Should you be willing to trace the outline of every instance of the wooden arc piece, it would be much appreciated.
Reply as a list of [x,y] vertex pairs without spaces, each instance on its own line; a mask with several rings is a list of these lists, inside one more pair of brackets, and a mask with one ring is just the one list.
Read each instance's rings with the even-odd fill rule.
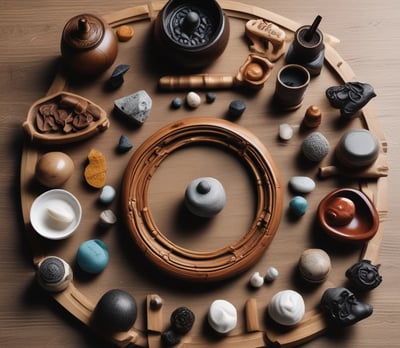
[[[254,264],[269,245],[273,238],[280,222],[283,201],[279,174],[270,154],[262,143],[248,130],[238,125],[228,121],[207,117],[202,118],[191,118],[178,121],[164,127],[147,139],[135,152],[128,164],[122,186],[122,204],[124,215],[131,233],[138,246],[150,260],[169,273],[181,278],[197,281],[220,280],[237,274]],[[238,241],[220,249],[209,251],[194,251],[183,248],[170,241],[156,226],[149,208],[148,195],[150,179],[157,168],[168,155],[182,147],[199,143],[219,146],[231,151],[244,161],[251,173],[256,184],[257,202],[256,216],[248,232]]]
[[[316,309],[307,312],[304,319],[293,330],[282,332],[273,332],[270,328],[266,328],[264,332],[255,332],[226,337],[218,346],[231,347],[250,348],[266,346],[283,347],[293,347],[312,339],[325,331],[326,325],[320,310]],[[384,226],[387,213],[388,179],[386,175],[373,180],[360,181],[359,188],[372,200],[379,214],[380,223],[377,234],[365,245],[359,259],[369,259],[373,263],[377,263],[384,232]],[[229,16],[246,20],[260,18],[278,25],[294,33],[301,24],[259,7],[228,0],[219,0],[220,6]],[[83,323],[90,327],[90,317],[94,307],[93,303],[87,298],[72,284],[60,294],[53,294],[54,299],[75,317]],[[166,1],[157,1],[104,15],[103,18],[113,27],[137,21],[154,19],[164,5]],[[345,82],[357,80],[355,73],[334,48],[340,40],[324,32],[325,54],[325,61],[340,78]],[[378,117],[370,103],[361,110],[361,114],[365,127],[376,135],[381,146],[381,160],[387,169],[387,143],[379,124]],[[30,225],[29,210],[35,196],[29,193],[21,200],[22,214],[28,238],[32,244],[33,260],[36,266],[45,255],[39,241],[35,236]],[[25,192],[32,177],[34,168],[38,155],[37,150],[27,143],[24,147],[21,160],[21,191]],[[149,347],[147,333],[132,328],[129,332],[115,335],[107,338],[118,346],[123,347],[133,344],[140,347]],[[205,347],[210,346],[209,342],[203,337],[187,335],[181,342],[180,347]],[[63,74],[60,70],[56,75],[47,93],[49,95],[67,89],[67,82]]]

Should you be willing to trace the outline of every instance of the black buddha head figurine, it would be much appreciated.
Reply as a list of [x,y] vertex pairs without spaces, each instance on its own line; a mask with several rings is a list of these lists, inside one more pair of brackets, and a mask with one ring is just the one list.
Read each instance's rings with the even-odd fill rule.
[[330,288],[325,291],[321,299],[321,303],[322,309],[328,319],[338,326],[343,327],[349,326],[371,315],[374,309],[368,304],[359,301],[352,292],[347,289],[342,287]]

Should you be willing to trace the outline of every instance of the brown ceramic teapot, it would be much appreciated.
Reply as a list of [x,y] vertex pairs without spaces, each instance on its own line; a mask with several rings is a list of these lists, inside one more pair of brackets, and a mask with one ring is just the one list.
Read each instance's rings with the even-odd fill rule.
[[97,75],[104,71],[112,65],[117,55],[118,49],[118,42],[116,37],[110,26],[101,18],[91,14],[81,14],[70,19],[65,26],[62,34],[61,45],[61,51],[64,62],[69,72],[85,75]]

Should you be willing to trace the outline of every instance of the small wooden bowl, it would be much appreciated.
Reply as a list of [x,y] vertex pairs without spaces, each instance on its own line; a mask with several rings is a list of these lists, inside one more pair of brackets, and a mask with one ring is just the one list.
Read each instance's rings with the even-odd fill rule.
[[[372,238],[378,230],[379,222],[379,217],[376,209],[367,196],[359,190],[348,188],[344,188],[333,191],[323,198],[318,207],[318,218],[321,225],[325,232],[332,237],[338,240],[350,242],[361,242],[366,241]],[[355,214],[352,220],[348,224],[340,226],[333,226],[327,222],[326,213],[328,208],[334,199],[339,197],[348,198],[355,204]]]
[[[22,125],[31,142],[49,145],[56,145],[77,142],[92,136],[109,128],[109,121],[106,111],[96,104],[87,99],[76,94],[63,91],[40,99],[33,103],[28,112],[27,120]],[[47,132],[43,132],[39,130],[36,124],[36,118],[41,106],[52,103],[59,104],[62,99],[68,98],[69,101],[78,102],[77,109],[81,111],[82,105],[85,110],[86,107],[95,108],[97,114],[95,119],[89,123],[87,127],[77,130],[76,129],[67,133],[62,130],[63,129]],[[72,109],[74,107],[69,104],[68,108]]]

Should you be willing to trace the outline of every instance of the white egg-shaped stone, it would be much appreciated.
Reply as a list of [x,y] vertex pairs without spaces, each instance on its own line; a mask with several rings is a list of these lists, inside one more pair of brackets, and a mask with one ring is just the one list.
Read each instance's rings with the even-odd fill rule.
[[280,139],[285,140],[290,140],[293,136],[293,129],[289,124],[285,123],[279,126],[279,135]]
[[189,92],[186,96],[186,101],[187,105],[191,108],[197,108],[201,103],[201,97],[196,93],[192,91],[193,92]]
[[290,326],[294,325],[298,323],[303,319],[305,312],[305,304],[302,296],[298,292],[291,290],[284,290],[275,294],[268,305],[268,313],[271,318],[272,319],[279,324],[286,326]]
[[269,267],[266,272],[265,279],[265,281],[270,282],[274,281],[279,275],[279,271],[274,267]]
[[315,189],[316,185],[314,180],[309,177],[305,176],[294,176],[290,179],[289,183],[290,187],[295,191],[299,193],[309,193],[313,191]]
[[221,334],[225,334],[231,331],[236,327],[237,323],[237,311],[234,305],[225,300],[219,299],[212,302],[209,309],[208,314],[208,321],[211,327],[217,332]]
[[251,277],[250,280],[250,285],[255,288],[260,288],[264,283],[264,279],[260,274],[259,272],[254,272]]

